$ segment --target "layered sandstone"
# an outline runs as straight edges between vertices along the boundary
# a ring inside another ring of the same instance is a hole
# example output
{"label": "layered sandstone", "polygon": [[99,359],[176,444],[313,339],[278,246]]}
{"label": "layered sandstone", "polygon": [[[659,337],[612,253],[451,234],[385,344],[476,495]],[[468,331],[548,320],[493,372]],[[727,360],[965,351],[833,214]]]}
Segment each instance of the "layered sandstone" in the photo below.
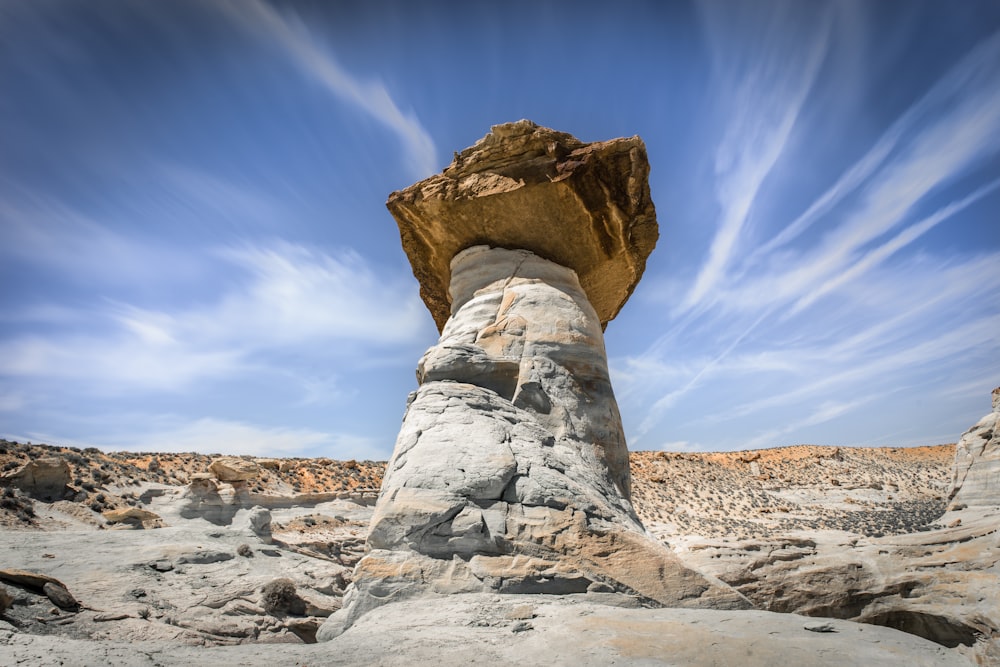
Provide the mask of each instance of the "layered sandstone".
{"label": "layered sandstone", "polygon": [[951,494],[952,506],[1000,506],[1000,386],[992,391],[992,411],[962,435],[956,447],[954,469]]}

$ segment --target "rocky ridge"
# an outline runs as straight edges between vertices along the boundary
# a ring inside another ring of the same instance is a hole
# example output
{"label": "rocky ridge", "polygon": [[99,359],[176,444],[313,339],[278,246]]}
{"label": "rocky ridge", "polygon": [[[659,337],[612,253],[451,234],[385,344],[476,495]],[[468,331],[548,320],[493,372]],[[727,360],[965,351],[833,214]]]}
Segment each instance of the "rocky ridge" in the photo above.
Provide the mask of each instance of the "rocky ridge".
{"label": "rocky ridge", "polygon": [[[381,478],[385,463],[297,459],[256,459],[263,475],[247,484],[266,492],[271,531],[261,531],[253,507],[239,509],[224,526],[202,518],[183,518],[176,508],[197,475],[208,475],[214,456],[158,454],[153,473],[147,471],[152,454],[115,453],[3,442],[0,467],[15,471],[28,461],[54,457],[67,461],[75,478],[102,476],[85,498],[47,502],[8,486],[17,508],[0,503],[0,515],[8,538],[0,542],[0,566],[30,571],[59,580],[82,606],[76,613],[58,608],[40,589],[3,582],[14,601],[4,618],[13,624],[1,654],[31,637],[38,637],[18,649],[28,655],[43,637],[77,638],[113,657],[111,641],[140,641],[159,651],[157,642],[168,642],[180,664],[184,645],[217,646],[301,643],[311,641],[323,618],[338,607],[360,556],[373,507],[367,480]],[[909,569],[959,581],[955,563],[966,562],[967,576],[997,577],[958,549],[983,551],[971,513],[957,527],[946,527],[968,509],[918,525],[946,499],[955,447],[858,449],[805,446],[724,454],[632,452],[633,496],[638,516],[688,565],[727,580],[765,609],[783,579],[787,596],[777,609],[840,617],[858,601],[805,605],[819,584],[844,575],[834,567],[813,567],[828,576],[795,583],[793,576],[823,554],[848,554],[840,562],[869,563],[883,551],[881,571],[901,571],[916,552],[935,551]],[[107,507],[136,507],[157,513],[162,519],[143,530],[120,530],[91,505],[99,493]],[[279,578],[291,578],[297,595],[312,606],[271,613],[265,610],[263,586]],[[969,624],[946,641],[975,660],[977,642],[961,643],[990,632],[988,625]],[[871,598],[903,600],[904,585],[873,586],[870,574],[851,579],[882,593]],[[703,528],[716,524],[720,498],[731,498],[725,534]],[[952,616],[964,606],[954,588],[940,602]],[[901,625],[903,617],[875,611],[869,621]],[[858,497],[858,503],[822,498],[839,488]],[[896,516],[892,536],[872,537],[886,522],[882,515]],[[940,594],[927,585],[910,588],[911,600]],[[394,617],[391,604],[386,612],[372,611],[372,623]],[[843,465],[834,466],[839,486],[830,486],[831,464],[839,458]],[[938,548],[921,547],[914,536],[939,542]],[[510,634],[515,620],[491,626]],[[344,496],[299,507],[297,501]],[[782,634],[797,617],[786,614]],[[843,513],[832,517],[827,512],[839,503]],[[226,497],[228,485],[211,476]],[[434,616],[443,627],[458,621]],[[904,512],[913,503],[926,514]],[[918,664],[947,664],[938,658]],[[426,603],[443,610],[441,599]],[[536,612],[547,618],[546,602]],[[732,639],[717,635],[721,647]],[[873,471],[884,481],[879,491]],[[477,623],[475,613],[462,622]],[[537,618],[525,622],[542,628]]]}

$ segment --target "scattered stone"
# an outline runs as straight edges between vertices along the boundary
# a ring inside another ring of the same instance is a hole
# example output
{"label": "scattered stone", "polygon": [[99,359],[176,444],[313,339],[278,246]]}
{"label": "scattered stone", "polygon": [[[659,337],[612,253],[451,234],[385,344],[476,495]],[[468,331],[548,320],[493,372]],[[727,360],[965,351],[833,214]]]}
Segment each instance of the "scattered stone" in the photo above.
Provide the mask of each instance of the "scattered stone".
{"label": "scattered stone", "polygon": [[176,565],[189,564],[201,565],[222,562],[230,560],[234,558],[234,554],[227,551],[206,549],[185,553],[177,557],[174,562]]}
{"label": "scattered stone", "polygon": [[252,532],[260,537],[267,543],[271,542],[272,530],[271,525],[272,517],[270,511],[262,507],[254,507],[250,512],[247,521],[247,526]]}
{"label": "scattered stone", "polygon": [[805,630],[818,633],[833,633],[837,631],[833,624],[826,622],[811,622],[813,623],[808,623],[803,626]]}
{"label": "scattered stone", "polygon": [[147,522],[160,521],[160,516],[153,512],[136,507],[126,507],[102,512],[102,515],[108,523],[114,524],[119,523],[129,523],[136,524],[140,526]]}
{"label": "scattered stone", "polygon": [[526,621],[519,621],[511,626],[511,631],[514,633],[519,633],[535,629],[534,626],[530,623]]}
{"label": "scattered stone", "polygon": [[4,586],[0,585],[0,617],[2,617],[11,606],[13,604],[14,598]]}
{"label": "scattered stone", "polygon": [[303,619],[288,619],[285,623],[285,627],[301,639],[304,643],[309,644],[317,643],[317,632],[320,626],[320,620],[312,618],[305,618]]}
{"label": "scattered stone", "polygon": [[534,605],[528,604],[524,604],[513,607],[504,616],[509,620],[527,620],[535,617],[535,609]]}
{"label": "scattered stone", "polygon": [[47,582],[43,586],[43,591],[47,598],[54,604],[61,609],[74,611],[79,609],[79,603],[72,595],[65,586],[59,583]]}
{"label": "scattered stone", "polygon": [[100,613],[102,614],[97,614],[93,617],[93,621],[98,623],[122,620],[130,618],[130,615],[126,613]]}
{"label": "scattered stone", "polygon": [[174,570],[174,564],[167,560],[158,560],[148,564],[151,568],[159,572],[168,572]]}

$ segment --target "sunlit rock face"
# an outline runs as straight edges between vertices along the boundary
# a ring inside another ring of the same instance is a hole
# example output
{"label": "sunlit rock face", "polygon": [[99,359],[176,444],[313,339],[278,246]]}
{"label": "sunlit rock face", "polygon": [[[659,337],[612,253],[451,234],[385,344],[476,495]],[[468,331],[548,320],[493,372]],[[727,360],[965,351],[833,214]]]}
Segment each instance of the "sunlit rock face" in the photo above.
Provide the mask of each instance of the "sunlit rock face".
{"label": "sunlit rock face", "polygon": [[[388,466],[369,539],[371,547],[393,549],[403,545],[424,553],[472,556],[481,553],[503,554],[525,529],[510,530],[510,504],[561,510],[573,506],[641,530],[629,501],[628,457],[618,411],[610,384],[600,324],[571,270],[541,259],[529,252],[474,247],[458,255],[452,264],[453,313],[438,343],[421,358],[417,372],[421,385],[408,408],[393,457]],[[403,497],[435,498],[433,515],[417,521],[430,530],[411,531],[414,515]],[[443,526],[439,518],[454,515],[464,529]]]}
{"label": "sunlit rock face", "polygon": [[453,161],[443,172],[390,195],[386,204],[398,224],[402,244],[420,284],[420,292],[440,331],[453,312],[449,295],[451,260],[460,252],[475,245],[527,250],[573,270],[603,326],[616,316],[639,281],[659,235],[648,183],[649,165],[644,144],[638,136],[586,144],[570,135],[523,120],[496,126],[472,146],[456,154]]}
{"label": "sunlit rock face", "polygon": [[586,144],[566,134],[523,121],[494,127],[489,135],[459,154],[444,172],[389,196],[388,206],[399,224],[402,243],[421,286],[421,293],[442,334],[437,344],[423,355],[416,370],[420,387],[410,398],[370,527],[365,557],[359,562],[343,608],[320,629],[319,639],[333,638],[371,608],[410,596],[469,592],[572,594],[626,598],[637,604],[695,607],[743,608],[749,603],[729,586],[684,567],[670,551],[646,534],[631,505],[628,453],[607,367],[602,329],[631,295],[657,238],[655,212],[649,196],[646,150],[638,137]]}
{"label": "sunlit rock face", "polygon": [[608,373],[600,321],[571,270],[527,252],[479,247],[461,252],[451,264],[453,313],[438,342],[421,358],[417,371],[421,386],[411,397],[393,455],[388,466],[368,537],[369,552],[358,565],[344,611],[328,624],[324,636],[334,636],[362,613],[389,600],[425,593],[492,591],[503,593],[624,593],[643,602],[674,606],[742,607],[746,602],[729,588],[682,566],[667,549],[646,535],[629,502],[628,454]]}
{"label": "sunlit rock face", "polygon": [[1000,506],[1000,386],[992,391],[992,412],[983,417],[979,422],[963,434],[957,445],[951,495],[951,506],[965,505],[970,506]]}
{"label": "sunlit rock face", "polygon": [[[604,496],[628,499],[630,491],[628,455],[617,406],[610,383],[600,322],[572,270],[540,258],[527,251],[512,251],[477,246],[460,253],[452,263],[451,293],[453,313],[437,345],[429,350],[418,364],[418,379],[421,384],[442,380],[468,383],[492,390],[516,408],[531,413],[531,419],[547,431],[544,443],[571,447],[580,464],[611,483],[600,488]],[[519,471],[516,484],[530,484],[530,470]],[[630,507],[620,509],[631,514]]]}

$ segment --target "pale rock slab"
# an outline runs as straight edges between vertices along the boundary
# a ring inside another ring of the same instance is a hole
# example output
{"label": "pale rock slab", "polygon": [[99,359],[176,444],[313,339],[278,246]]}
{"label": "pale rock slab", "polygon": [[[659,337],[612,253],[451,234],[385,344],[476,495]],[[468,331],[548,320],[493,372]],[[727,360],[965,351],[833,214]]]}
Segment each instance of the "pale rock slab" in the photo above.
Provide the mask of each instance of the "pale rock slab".
{"label": "pale rock slab", "polygon": [[992,391],[992,411],[981,419],[978,423],[965,432],[957,444],[950,498],[952,507],[964,506],[1000,506],[1000,386]]}

